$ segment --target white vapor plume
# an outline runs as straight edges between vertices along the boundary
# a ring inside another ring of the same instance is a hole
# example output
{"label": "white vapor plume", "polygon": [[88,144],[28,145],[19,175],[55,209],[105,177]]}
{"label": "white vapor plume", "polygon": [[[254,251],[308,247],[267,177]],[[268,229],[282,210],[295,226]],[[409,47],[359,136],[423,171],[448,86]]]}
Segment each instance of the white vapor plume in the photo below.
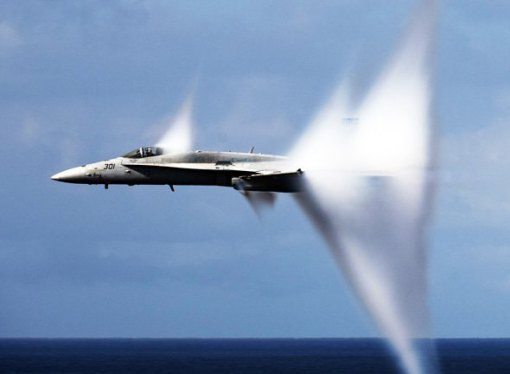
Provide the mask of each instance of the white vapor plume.
{"label": "white vapor plume", "polygon": [[349,91],[347,85],[341,85],[333,97],[320,111],[289,156],[304,170],[308,190],[296,198],[327,242],[335,259],[365,307],[393,348],[404,372],[411,373],[435,372],[437,366],[433,349],[426,340],[415,340],[429,336],[428,310],[426,300],[426,253],[425,232],[431,203],[433,159],[432,155],[431,76],[431,59],[435,18],[435,1],[424,1],[414,18],[410,29],[393,58],[360,104],[355,107],[349,106]]}
{"label": "white vapor plume", "polygon": [[247,201],[250,205],[253,210],[257,215],[260,219],[262,213],[264,209],[271,208],[274,206],[277,197],[276,193],[272,192],[247,191],[241,191],[241,194],[245,197]]}
{"label": "white vapor plume", "polygon": [[168,153],[174,153],[187,152],[192,150],[193,131],[192,126],[192,94],[185,101],[176,116],[166,121],[168,129],[162,137],[155,145],[162,148]]}

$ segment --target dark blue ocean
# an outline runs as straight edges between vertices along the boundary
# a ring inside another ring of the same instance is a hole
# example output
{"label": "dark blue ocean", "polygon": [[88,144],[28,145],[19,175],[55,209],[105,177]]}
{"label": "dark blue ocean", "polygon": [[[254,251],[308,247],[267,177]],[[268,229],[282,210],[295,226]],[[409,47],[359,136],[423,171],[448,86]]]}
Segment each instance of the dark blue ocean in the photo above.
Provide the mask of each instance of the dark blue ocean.
{"label": "dark blue ocean", "polygon": [[[244,374],[259,373],[399,373],[398,369],[384,341],[377,339],[0,339],[0,373],[177,373],[240,373]],[[439,339],[437,345],[442,373],[510,373],[510,339]]]}

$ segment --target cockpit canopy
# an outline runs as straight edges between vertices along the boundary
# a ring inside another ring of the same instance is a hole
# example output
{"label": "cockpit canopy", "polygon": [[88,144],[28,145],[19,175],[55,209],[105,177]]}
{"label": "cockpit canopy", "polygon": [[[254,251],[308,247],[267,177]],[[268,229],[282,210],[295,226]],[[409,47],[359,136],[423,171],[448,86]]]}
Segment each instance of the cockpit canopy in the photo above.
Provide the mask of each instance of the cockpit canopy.
{"label": "cockpit canopy", "polygon": [[155,156],[163,154],[163,149],[159,147],[140,147],[122,156],[122,157],[127,158],[143,158]]}

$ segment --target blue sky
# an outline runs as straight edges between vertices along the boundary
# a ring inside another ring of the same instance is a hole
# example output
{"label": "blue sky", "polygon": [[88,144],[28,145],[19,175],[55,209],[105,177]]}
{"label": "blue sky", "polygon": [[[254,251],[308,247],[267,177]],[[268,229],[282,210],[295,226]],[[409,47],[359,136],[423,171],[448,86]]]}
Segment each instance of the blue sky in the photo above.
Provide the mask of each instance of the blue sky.
{"label": "blue sky", "polygon": [[[342,279],[323,242],[288,196],[280,196],[276,208],[259,220],[239,194],[231,189],[182,187],[172,194],[168,188],[113,186],[107,191],[100,187],[67,185],[50,181],[49,176],[62,169],[123,154],[133,148],[156,141],[160,121],[177,110],[196,79],[195,116],[197,149],[248,151],[253,144],[260,153],[286,153],[340,79],[348,72],[361,87],[369,83],[391,52],[416,2],[404,0],[383,2],[353,1],[215,1],[150,2],[142,1],[81,2],[5,1],[0,4],[0,140],[3,170],[0,201],[0,336],[89,337],[348,337],[378,334]],[[510,335],[510,194],[509,185],[510,111],[510,5],[505,1],[448,1],[440,3],[435,103],[440,135],[441,168],[434,223],[430,231],[430,299],[435,335],[458,337],[498,337]]]}

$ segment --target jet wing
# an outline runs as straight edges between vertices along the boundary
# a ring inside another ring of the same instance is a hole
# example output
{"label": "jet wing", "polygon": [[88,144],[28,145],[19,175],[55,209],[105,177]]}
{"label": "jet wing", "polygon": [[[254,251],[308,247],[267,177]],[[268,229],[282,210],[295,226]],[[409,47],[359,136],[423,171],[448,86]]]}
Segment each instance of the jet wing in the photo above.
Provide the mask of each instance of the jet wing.
{"label": "jet wing", "polygon": [[133,168],[140,168],[138,169],[147,168],[152,168],[169,169],[187,171],[201,171],[208,172],[206,171],[214,172],[214,171],[218,172],[227,171],[230,173],[238,173],[238,175],[255,173],[257,170],[249,165],[217,165],[210,163],[158,163],[136,162],[127,162],[123,161],[122,165]]}
{"label": "jet wing", "polygon": [[[282,171],[269,168],[267,162],[264,165],[255,163],[244,163],[229,165],[218,165],[211,163],[154,163],[131,161],[123,161],[122,165],[139,170],[147,169],[158,170],[163,173],[166,170],[180,173],[196,181],[201,180],[201,177],[210,176],[214,175],[218,185],[231,186],[240,191],[257,191],[280,192],[298,192],[302,190],[303,173],[300,169],[293,171]],[[193,184],[190,179],[190,184]]]}

